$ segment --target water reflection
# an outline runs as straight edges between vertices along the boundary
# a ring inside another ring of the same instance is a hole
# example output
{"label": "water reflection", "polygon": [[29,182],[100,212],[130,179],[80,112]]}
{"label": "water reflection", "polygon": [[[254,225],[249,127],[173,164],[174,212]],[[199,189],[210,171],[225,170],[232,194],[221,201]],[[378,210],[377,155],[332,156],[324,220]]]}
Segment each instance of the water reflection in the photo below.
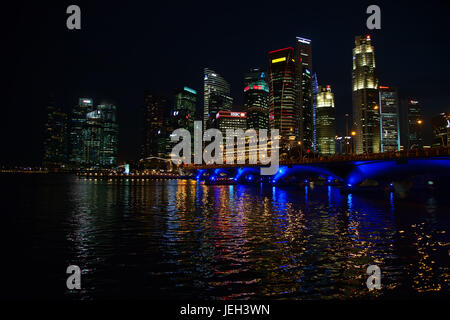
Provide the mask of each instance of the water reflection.
{"label": "water reflection", "polygon": [[[235,299],[273,298],[292,299],[351,298],[408,295],[412,293],[437,292],[448,292],[448,222],[449,202],[431,197],[414,202],[397,199],[392,193],[370,198],[354,194],[342,195],[337,187],[278,188],[260,186],[206,186],[195,181],[157,180],[117,181],[70,179],[69,193],[59,196],[69,210],[64,214],[63,227],[59,231],[66,235],[67,243],[61,243],[61,249],[69,252],[67,262],[82,265],[85,286],[79,298],[114,297]],[[380,266],[382,273],[382,290],[369,292],[366,287],[366,267],[372,264]],[[45,206],[45,199],[37,205]],[[44,225],[40,232],[47,232]]]}

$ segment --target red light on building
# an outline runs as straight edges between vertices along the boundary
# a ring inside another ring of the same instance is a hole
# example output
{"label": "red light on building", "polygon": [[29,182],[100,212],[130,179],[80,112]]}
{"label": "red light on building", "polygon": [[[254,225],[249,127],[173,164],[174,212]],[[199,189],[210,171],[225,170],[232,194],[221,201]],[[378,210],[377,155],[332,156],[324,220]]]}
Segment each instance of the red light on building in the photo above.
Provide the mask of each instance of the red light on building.
{"label": "red light on building", "polygon": [[291,47],[287,47],[287,48],[280,49],[268,52],[270,53],[268,54],[270,54],[286,50],[293,50],[291,51],[295,50]]}

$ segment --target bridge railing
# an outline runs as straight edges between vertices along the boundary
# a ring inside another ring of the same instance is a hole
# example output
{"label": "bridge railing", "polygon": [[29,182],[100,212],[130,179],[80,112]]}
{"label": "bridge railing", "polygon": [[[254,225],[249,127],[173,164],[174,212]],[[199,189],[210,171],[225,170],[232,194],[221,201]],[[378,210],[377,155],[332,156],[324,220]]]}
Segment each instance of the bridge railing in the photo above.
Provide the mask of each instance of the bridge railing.
{"label": "bridge railing", "polygon": [[[280,160],[280,165],[293,165],[308,164],[327,163],[338,162],[359,161],[390,160],[414,158],[424,158],[446,156],[450,156],[450,147],[440,147],[436,148],[415,149],[390,152],[376,153],[354,154],[343,155],[325,156],[321,155],[317,156],[299,158],[284,160]],[[263,165],[259,164],[227,164],[224,160],[224,164],[214,164],[210,165],[206,164],[186,164],[183,166],[187,169],[215,168],[238,167],[243,166],[248,167],[256,166],[258,167]]]}

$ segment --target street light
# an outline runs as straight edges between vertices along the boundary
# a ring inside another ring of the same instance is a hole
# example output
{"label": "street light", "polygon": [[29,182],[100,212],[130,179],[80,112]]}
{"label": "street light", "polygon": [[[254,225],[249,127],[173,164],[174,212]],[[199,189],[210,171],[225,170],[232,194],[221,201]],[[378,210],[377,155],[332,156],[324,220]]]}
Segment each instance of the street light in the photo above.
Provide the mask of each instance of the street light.
{"label": "street light", "polygon": [[356,131],[351,131],[351,137],[352,135],[351,144],[351,154],[354,154],[354,139],[353,139],[356,135]]}

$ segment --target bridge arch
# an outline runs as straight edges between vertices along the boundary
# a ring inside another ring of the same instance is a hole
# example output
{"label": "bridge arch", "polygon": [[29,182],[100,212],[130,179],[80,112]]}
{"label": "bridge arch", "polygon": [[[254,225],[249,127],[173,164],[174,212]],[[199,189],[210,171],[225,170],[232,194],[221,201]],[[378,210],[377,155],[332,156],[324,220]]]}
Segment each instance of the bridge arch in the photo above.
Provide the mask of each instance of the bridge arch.
{"label": "bridge arch", "polygon": [[333,180],[337,179],[338,180],[343,181],[343,179],[335,173],[323,166],[315,165],[295,165],[291,166],[281,166],[278,171],[272,179],[272,183],[277,183],[282,181],[289,177],[308,178],[320,176],[328,180],[333,179]]}
{"label": "bridge arch", "polygon": [[394,160],[380,161],[367,161],[355,162],[355,167],[347,176],[345,180],[346,183],[349,187],[357,185],[366,180],[391,180],[394,175],[396,179],[406,179],[409,177],[416,175],[450,175],[450,157],[448,158],[413,159],[410,159],[403,162]]}

